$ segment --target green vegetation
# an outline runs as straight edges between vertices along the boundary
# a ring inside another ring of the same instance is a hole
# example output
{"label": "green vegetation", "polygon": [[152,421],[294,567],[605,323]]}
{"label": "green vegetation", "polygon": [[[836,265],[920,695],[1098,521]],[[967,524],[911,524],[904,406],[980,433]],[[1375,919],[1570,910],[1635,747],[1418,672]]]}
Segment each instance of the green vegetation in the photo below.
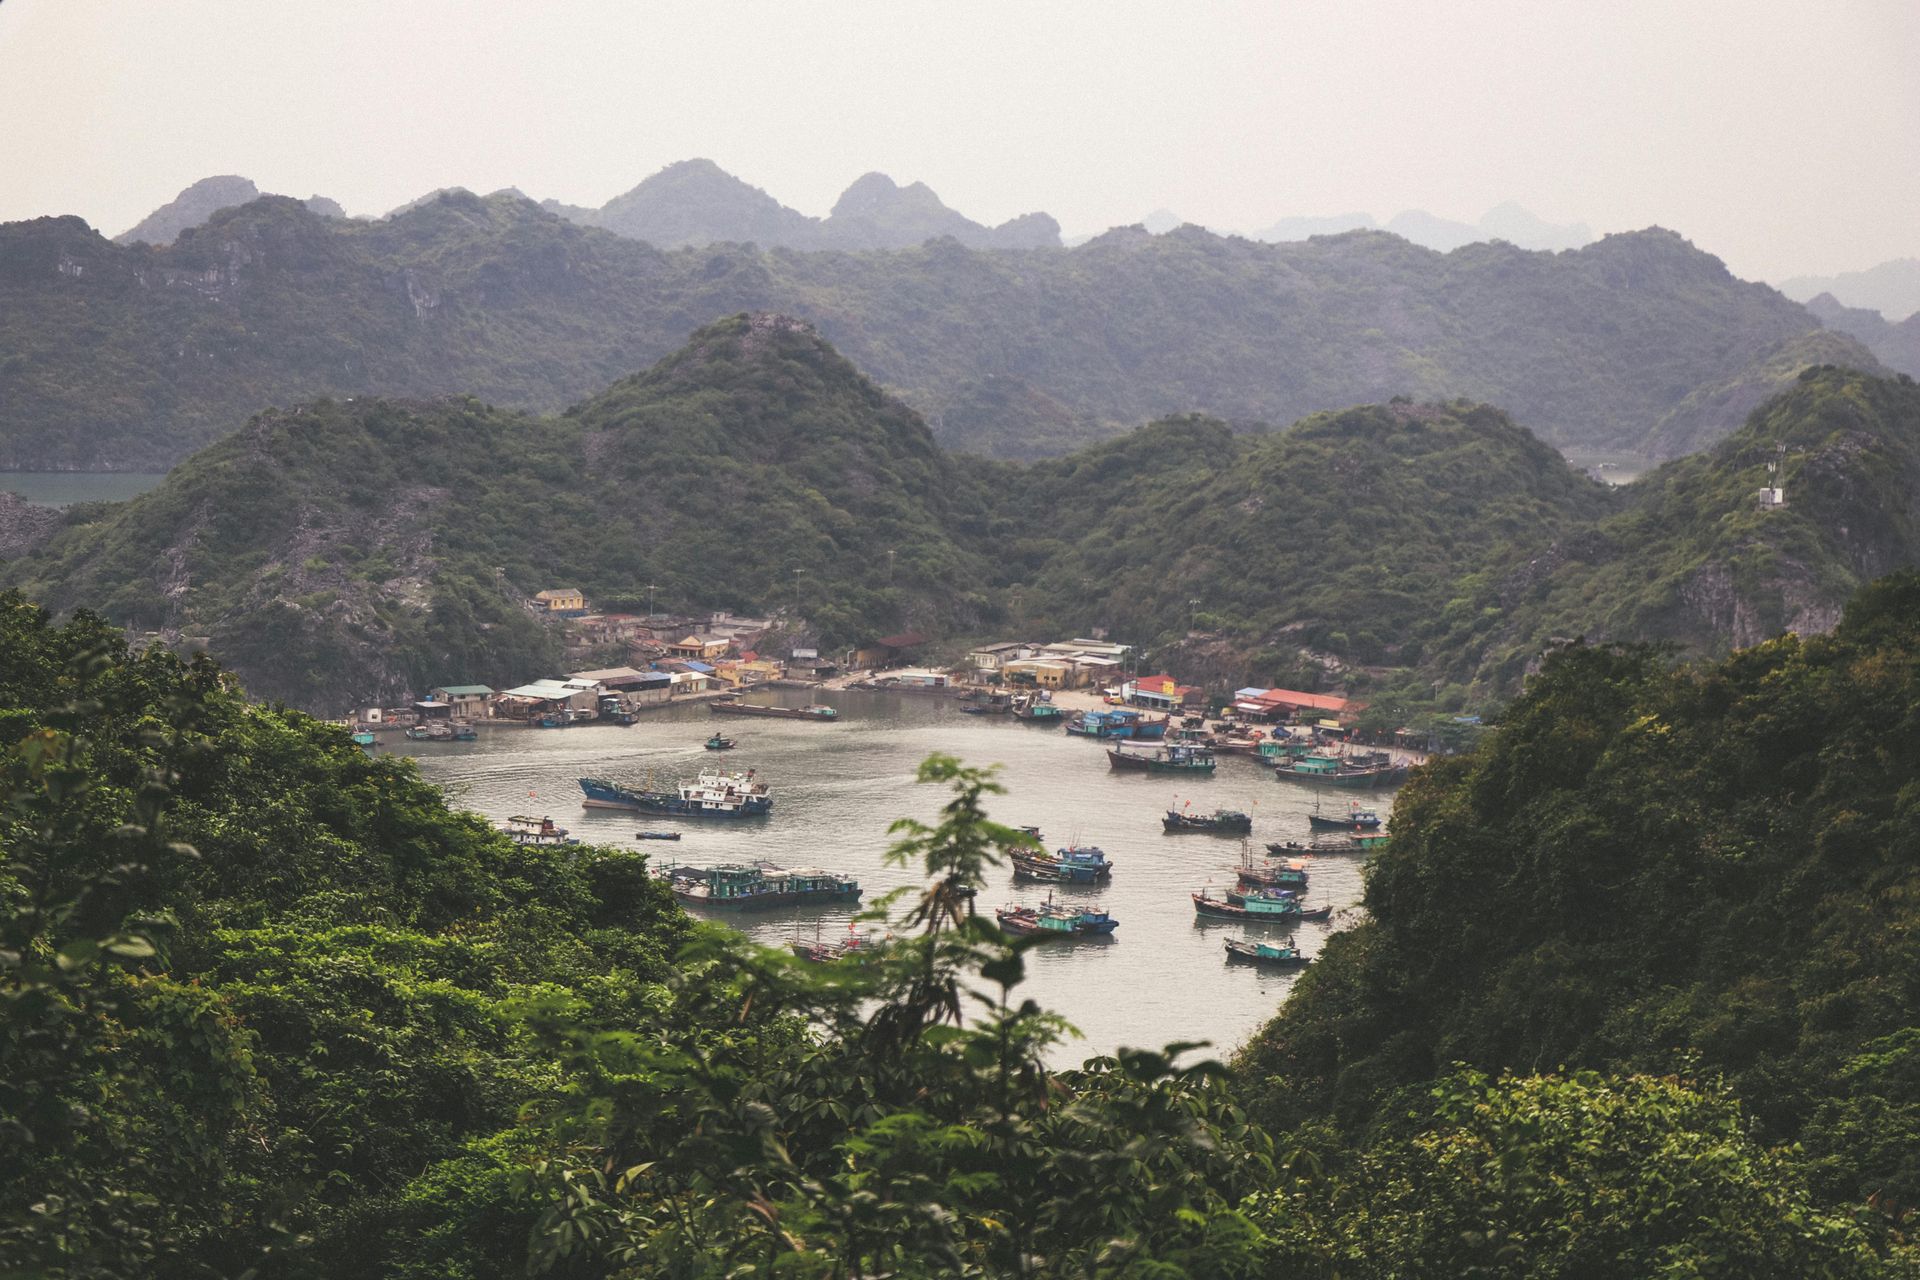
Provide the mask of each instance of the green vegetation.
{"label": "green vegetation", "polygon": [[[1793,1144],[1814,1196],[1829,1203],[1876,1204],[1897,1219],[1920,1202],[1920,1007],[1916,868],[1920,866],[1920,575],[1905,573],[1864,589],[1832,637],[1772,640],[1711,666],[1667,668],[1646,650],[1574,647],[1551,659],[1479,752],[1424,769],[1396,799],[1392,847],[1368,867],[1365,923],[1336,936],[1236,1066],[1253,1114],[1278,1130],[1324,1121],[1363,1144],[1394,1096],[1462,1063],[1484,1072],[1561,1069],[1722,1077],[1763,1146]],[[1710,1132],[1729,1135],[1712,1100],[1698,1105]]]}
{"label": "green vegetation", "polygon": [[[1234,421],[1288,422],[1310,413],[1394,397],[1491,400],[1556,443],[1634,445],[1700,387],[1719,388],[1782,343],[1819,327],[1807,311],[1764,286],[1735,280],[1717,260],[1661,229],[1617,236],[1559,255],[1479,243],[1442,255],[1379,231],[1268,245],[1187,228],[1159,237],[1123,228],[1069,250],[970,248],[949,237],[901,251],[819,252],[726,245],[666,251],[552,215],[516,195],[449,192],[373,224],[328,218],[280,196],[221,211],[167,247],[114,245],[71,217],[0,226],[0,465],[18,469],[161,469],[264,409],[327,396],[471,394],[488,403],[551,412],[667,355],[696,327],[740,310],[766,309],[807,318],[861,367],[927,415],[945,441],[987,454],[1022,458],[1087,441],[1159,415],[1200,410]],[[957,216],[879,178],[867,221],[905,220],[917,235]]]}
{"label": "green vegetation", "polygon": [[[58,628],[16,596],[0,598],[0,1056],[0,1271],[58,1280],[253,1274],[297,1280],[852,1276],[1215,1277],[1909,1275],[1917,1263],[1898,1226],[1914,1189],[1913,831],[1920,730],[1920,576],[1870,588],[1832,640],[1775,642],[1709,669],[1664,672],[1645,655],[1583,650],[1555,660],[1482,752],[1420,775],[1367,882],[1372,921],[1338,937],[1231,1076],[1178,1045],[1048,1070],[1062,1023],[1019,994],[1026,950],[974,915],[975,888],[1022,835],[985,819],[992,775],[936,755],[919,776],[954,793],[935,823],[897,822],[892,859],[926,876],[881,906],[900,938],[865,963],[814,967],[684,919],[635,853],[522,848],[448,808],[405,762],[371,758],[302,714],[247,704],[212,662],[130,651],[90,615]],[[1533,1075],[1542,1059],[1600,1069]]]}

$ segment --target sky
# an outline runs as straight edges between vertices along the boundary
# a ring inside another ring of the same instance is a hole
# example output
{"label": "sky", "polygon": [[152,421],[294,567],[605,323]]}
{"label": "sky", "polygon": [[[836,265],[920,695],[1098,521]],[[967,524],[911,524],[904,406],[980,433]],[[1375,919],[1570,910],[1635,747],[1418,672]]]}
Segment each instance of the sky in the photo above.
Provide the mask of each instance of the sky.
{"label": "sky", "polygon": [[1554,222],[1584,222],[1600,232],[1666,225],[1752,279],[1833,272],[1920,254],[1920,0],[1444,0],[1271,0],[1261,3],[742,0],[680,4],[630,0],[3,0],[0,12],[0,221],[71,212],[116,235],[199,177],[237,172],[282,195],[328,194],[354,213],[380,213],[437,187],[501,188],[595,206],[673,161],[702,155],[807,214],[824,214],[844,187],[868,170],[928,183],[949,205],[984,223],[1045,209],[1071,234],[1136,222],[1160,207],[1216,229],[1252,231],[1285,216],[1366,211],[1383,220],[1408,207],[1467,221],[1509,199]]}

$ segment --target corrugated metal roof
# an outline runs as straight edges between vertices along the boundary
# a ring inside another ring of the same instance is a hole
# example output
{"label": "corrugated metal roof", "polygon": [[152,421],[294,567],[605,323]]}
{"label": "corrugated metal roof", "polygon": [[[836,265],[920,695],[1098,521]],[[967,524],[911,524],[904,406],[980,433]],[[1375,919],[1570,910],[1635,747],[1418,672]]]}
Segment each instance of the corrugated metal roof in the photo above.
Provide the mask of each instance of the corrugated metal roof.
{"label": "corrugated metal roof", "polygon": [[436,687],[435,691],[449,696],[483,696],[492,694],[494,690],[488,685],[457,685]]}

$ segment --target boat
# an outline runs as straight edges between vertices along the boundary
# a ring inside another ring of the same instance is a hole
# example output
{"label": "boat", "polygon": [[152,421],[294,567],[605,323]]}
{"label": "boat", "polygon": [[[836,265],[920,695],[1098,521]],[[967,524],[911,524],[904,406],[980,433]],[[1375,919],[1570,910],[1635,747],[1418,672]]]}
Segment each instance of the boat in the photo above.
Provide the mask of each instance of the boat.
{"label": "boat", "polygon": [[1057,939],[1108,936],[1117,928],[1118,921],[1098,907],[1089,909],[1066,906],[1055,902],[1051,896],[1039,908],[1011,907],[996,909],[995,915],[1003,930],[1017,936],[1033,936]]}
{"label": "boat", "polygon": [[850,922],[846,937],[837,940],[813,939],[791,939],[788,944],[790,950],[800,959],[815,963],[834,963],[849,959],[861,960],[874,951],[874,944],[872,940],[853,931],[854,927]]}
{"label": "boat", "polygon": [[1210,750],[1201,747],[1173,744],[1165,744],[1144,751],[1113,747],[1107,749],[1110,766],[1117,769],[1153,772],[1198,773],[1212,774],[1216,767],[1216,760]]}
{"label": "boat", "polygon": [[1012,715],[1025,723],[1053,727],[1063,723],[1066,718],[1064,710],[1042,696],[1021,695],[1014,700]]}
{"label": "boat", "polygon": [[1275,775],[1280,779],[1316,785],[1353,788],[1398,785],[1404,781],[1409,771],[1407,764],[1394,764],[1386,753],[1365,753],[1357,758],[1314,752],[1294,758],[1275,761]]}
{"label": "boat", "polygon": [[452,740],[459,741],[475,741],[479,738],[477,731],[473,726],[465,724],[455,724],[452,729]]}
{"label": "boat", "polygon": [[1311,958],[1303,954],[1290,938],[1286,944],[1272,944],[1255,940],[1227,939],[1224,943],[1228,962],[1241,961],[1278,967],[1300,967],[1310,963]]}
{"label": "boat", "polygon": [[722,736],[717,733],[707,739],[704,745],[706,750],[713,751],[733,749],[736,745],[734,740]]}
{"label": "boat", "polygon": [[1299,895],[1307,890],[1309,877],[1304,860],[1294,859],[1284,862],[1269,860],[1254,861],[1246,856],[1236,871],[1237,883],[1244,888],[1284,891]]}
{"label": "boat", "polygon": [[1191,894],[1196,912],[1200,916],[1262,923],[1330,920],[1332,912],[1331,905],[1313,910],[1305,909],[1297,896],[1291,893],[1230,893],[1227,898],[1215,898],[1202,891]]}
{"label": "boat", "polygon": [[1015,700],[1012,695],[1004,693],[991,693],[984,691],[975,691],[964,696],[964,704],[959,708],[962,713],[972,715],[1004,715],[1013,713],[1015,709]]}
{"label": "boat", "polygon": [[822,704],[815,704],[798,708],[766,704],[742,702],[737,698],[725,698],[709,703],[711,713],[816,721],[828,721],[838,718],[836,708]]}
{"label": "boat", "polygon": [[1191,813],[1181,810],[1168,809],[1163,818],[1163,829],[1168,832],[1202,832],[1244,834],[1251,832],[1252,822],[1251,816],[1243,812],[1220,809],[1209,814]]}
{"label": "boat", "polygon": [[1169,723],[1167,716],[1156,720],[1143,716],[1139,711],[1125,708],[1086,711],[1065,722],[1069,734],[1103,739],[1112,738],[1147,741],[1159,741],[1164,737]]}
{"label": "boat", "polygon": [[583,803],[587,808],[618,808],[665,816],[688,817],[736,818],[765,816],[771,812],[773,801],[766,783],[756,780],[751,769],[744,774],[702,771],[693,782],[683,782],[672,792],[629,789],[601,779],[583,777],[577,780],[585,796]]}
{"label": "boat", "polygon": [[353,742],[357,745],[363,747],[369,747],[375,744],[376,736],[372,731],[354,731],[351,736]]}
{"label": "boat", "polygon": [[1284,842],[1268,842],[1265,846],[1269,854],[1278,857],[1288,857],[1296,855],[1312,853],[1320,849],[1318,845],[1310,846],[1297,841],[1288,841]]}
{"label": "boat", "polygon": [[556,825],[550,817],[512,816],[498,828],[517,843],[532,845],[568,845],[580,843],[577,839],[570,837],[566,828]]}
{"label": "boat", "polygon": [[682,838],[682,833],[675,831],[658,831],[642,830],[635,833],[635,838],[641,840],[662,840],[677,841]]}
{"label": "boat", "polygon": [[1309,815],[1310,828],[1317,831],[1346,831],[1377,830],[1382,824],[1382,820],[1374,809],[1360,806],[1358,802],[1349,802],[1348,813],[1343,817],[1326,817],[1317,812]]}
{"label": "boat", "polygon": [[1011,855],[1015,879],[1047,883],[1088,884],[1105,882],[1111,879],[1112,864],[1101,849],[1095,846],[1069,846],[1050,854],[1036,850],[1021,850]]}
{"label": "boat", "polygon": [[786,906],[820,905],[856,901],[862,892],[856,879],[816,868],[784,869],[764,863],[728,864],[706,869],[704,875],[675,873],[670,879],[673,895],[689,905],[726,910],[761,910]]}
{"label": "boat", "polygon": [[564,712],[555,712],[541,715],[533,722],[537,728],[552,729],[569,727],[574,722],[570,715]]}
{"label": "boat", "polygon": [[410,726],[405,730],[404,735],[407,739],[415,741],[453,741],[456,733],[450,724],[442,723],[418,724]]}

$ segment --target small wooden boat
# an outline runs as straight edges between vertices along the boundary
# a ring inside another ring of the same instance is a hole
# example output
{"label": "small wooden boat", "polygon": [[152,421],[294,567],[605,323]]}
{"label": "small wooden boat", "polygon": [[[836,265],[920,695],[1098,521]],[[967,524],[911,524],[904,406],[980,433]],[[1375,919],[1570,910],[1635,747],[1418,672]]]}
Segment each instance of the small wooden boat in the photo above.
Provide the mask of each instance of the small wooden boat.
{"label": "small wooden boat", "polygon": [[707,740],[704,745],[705,749],[710,751],[729,750],[734,749],[737,744],[733,739],[724,737],[716,733]]}
{"label": "small wooden boat", "polygon": [[1111,880],[1112,864],[1101,849],[1095,846],[1070,846],[1049,854],[1042,851],[1019,851],[1010,855],[1015,879],[1046,883],[1094,884]]}
{"label": "small wooden boat", "polygon": [[1049,701],[1043,701],[1023,695],[1014,701],[1013,716],[1024,723],[1049,727],[1058,727],[1066,718],[1063,710]]}
{"label": "small wooden boat", "polygon": [[1304,893],[1308,886],[1309,877],[1304,862],[1298,859],[1282,862],[1267,860],[1256,862],[1246,860],[1235,870],[1238,884],[1246,888],[1287,891],[1297,895]]}
{"label": "small wooden boat", "polygon": [[642,840],[666,840],[677,841],[681,839],[682,833],[675,831],[649,831],[643,830],[636,832],[635,838]]}
{"label": "small wooden boat", "polygon": [[788,944],[789,948],[798,958],[815,963],[836,963],[847,959],[863,960],[874,951],[874,940],[855,932],[855,925],[850,922],[845,937],[838,939],[821,939],[817,933],[814,939],[791,939]]}
{"label": "small wooden boat", "polygon": [[1285,944],[1272,944],[1253,940],[1227,939],[1224,944],[1229,962],[1247,962],[1275,967],[1300,967],[1309,964],[1311,958],[1300,952],[1291,939]]}
{"label": "small wooden boat", "polygon": [[1252,823],[1251,816],[1243,812],[1220,809],[1208,814],[1190,813],[1183,810],[1168,809],[1163,818],[1163,830],[1167,832],[1206,832],[1244,835],[1251,831]]}

